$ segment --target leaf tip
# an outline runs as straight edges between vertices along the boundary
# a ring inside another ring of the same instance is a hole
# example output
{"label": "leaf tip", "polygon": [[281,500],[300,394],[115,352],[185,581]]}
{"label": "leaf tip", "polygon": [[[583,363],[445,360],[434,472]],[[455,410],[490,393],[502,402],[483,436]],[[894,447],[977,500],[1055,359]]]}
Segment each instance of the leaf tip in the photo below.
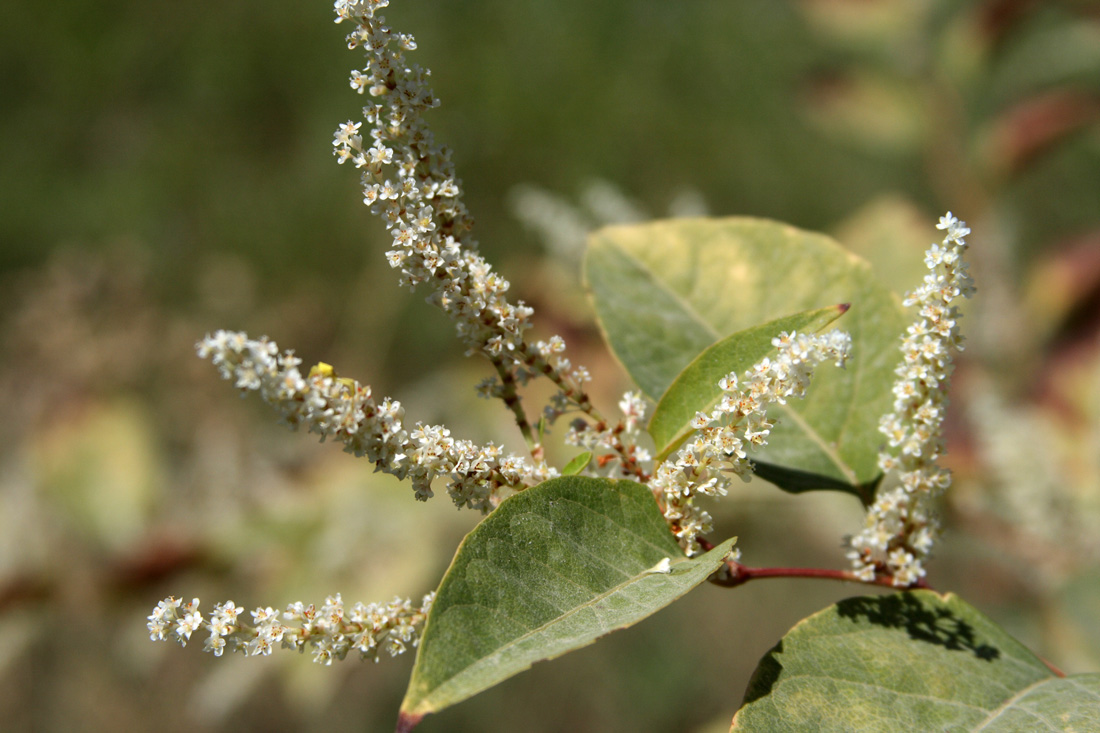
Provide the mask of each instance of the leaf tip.
{"label": "leaf tip", "polygon": [[848,311],[851,307],[851,303],[841,303],[836,306],[838,311],[842,315]]}
{"label": "leaf tip", "polygon": [[396,733],[409,733],[419,724],[425,715],[421,713],[414,713],[407,711],[400,711],[395,732]]}

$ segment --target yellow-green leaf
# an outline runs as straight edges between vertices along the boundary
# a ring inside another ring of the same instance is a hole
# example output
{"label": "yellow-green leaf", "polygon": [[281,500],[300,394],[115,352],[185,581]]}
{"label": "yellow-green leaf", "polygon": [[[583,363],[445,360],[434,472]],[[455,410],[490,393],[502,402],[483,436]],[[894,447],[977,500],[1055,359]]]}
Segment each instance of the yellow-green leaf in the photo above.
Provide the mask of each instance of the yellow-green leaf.
{"label": "yellow-green leaf", "polygon": [[656,401],[699,354],[731,334],[793,313],[831,303],[850,303],[843,326],[853,337],[853,357],[846,369],[819,369],[807,397],[773,411],[780,422],[772,432],[767,447],[752,456],[760,474],[789,490],[845,487],[864,496],[877,479],[878,419],[892,407],[893,370],[900,359],[898,344],[906,322],[898,298],[877,280],[867,263],[848,252],[830,238],[766,220],[746,218],[679,220],[605,228],[592,235],[586,259],[586,280],[606,342],[640,388]]}

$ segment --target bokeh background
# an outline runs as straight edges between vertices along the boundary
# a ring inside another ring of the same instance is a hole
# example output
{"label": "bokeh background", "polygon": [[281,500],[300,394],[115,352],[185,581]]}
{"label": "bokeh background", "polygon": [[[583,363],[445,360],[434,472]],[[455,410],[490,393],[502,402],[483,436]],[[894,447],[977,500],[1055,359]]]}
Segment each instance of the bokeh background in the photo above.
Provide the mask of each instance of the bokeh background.
{"label": "bokeh background", "polygon": [[[130,0],[67,0],[6,6],[0,29],[0,604],[0,722],[11,731],[382,731],[391,729],[413,658],[322,666],[286,651],[264,659],[223,658],[148,640],[144,617],[168,594],[279,607],[340,591],[348,602],[419,596],[434,587],[460,539],[479,519],[440,499],[419,505],[408,489],[330,446],[283,430],[258,400],[243,400],[193,353],[195,339],[222,327],[269,335],[310,362],[324,360],[406,403],[411,418],[448,424],[456,434],[522,447],[504,410],[473,395],[487,365],[464,357],[444,318],[395,284],[383,258],[385,231],[361,206],[356,173],[330,157],[332,131],[362,104],[345,79],[360,57],[347,51],[329,3],[277,0],[165,5]],[[578,278],[583,232],[599,223],[673,215],[755,215],[828,232],[872,261],[899,292],[915,283],[937,217],[949,208],[969,222],[978,295],[963,325],[970,341],[955,384],[948,460],[958,479],[943,509],[951,530],[931,570],[935,587],[958,592],[1067,672],[1100,670],[1100,7],[1093,0],[736,0],[557,0],[402,0],[386,14],[392,27],[415,34],[443,106],[429,117],[439,138],[452,146],[484,251],[536,311],[539,334],[561,333],[596,376],[596,399],[610,411],[625,379],[602,347]],[[729,591],[707,585],[644,623],[521,676],[424,722],[423,731],[725,731],[757,660],[800,618],[861,589],[832,583],[772,580]],[[858,528],[861,512],[849,496],[823,494],[792,498],[756,481],[719,506],[720,535],[738,534],[748,563],[841,566],[841,536]]]}

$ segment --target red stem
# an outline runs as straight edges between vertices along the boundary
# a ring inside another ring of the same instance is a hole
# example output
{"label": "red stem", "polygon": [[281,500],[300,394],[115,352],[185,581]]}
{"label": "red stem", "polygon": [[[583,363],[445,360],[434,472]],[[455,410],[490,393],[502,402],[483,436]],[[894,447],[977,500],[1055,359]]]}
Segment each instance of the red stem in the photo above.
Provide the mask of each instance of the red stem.
{"label": "red stem", "polygon": [[[864,580],[851,571],[822,568],[798,568],[786,567],[752,568],[733,561],[727,561],[729,575],[713,578],[711,582],[724,587],[735,587],[754,579],[784,577],[817,578],[897,588],[891,576],[879,576],[870,581]],[[910,589],[915,588],[931,589],[923,578],[905,587]]]}
{"label": "red stem", "polygon": [[[922,578],[916,582],[906,586],[895,586],[892,576],[881,575],[870,581],[864,580],[851,571],[847,571],[819,568],[790,568],[786,567],[764,568],[752,568],[731,560],[725,561],[730,573],[725,576],[712,576],[711,582],[722,587],[736,587],[754,579],[784,577],[816,578],[858,583],[866,585],[876,585],[900,589],[931,589],[930,585]],[[701,548],[708,551],[714,548],[713,544],[701,536],[697,541]]]}
{"label": "red stem", "polygon": [[1049,661],[1042,657],[1038,657],[1051,671],[1054,674],[1058,677],[1062,678],[1066,677],[1066,673],[1053,664]]}

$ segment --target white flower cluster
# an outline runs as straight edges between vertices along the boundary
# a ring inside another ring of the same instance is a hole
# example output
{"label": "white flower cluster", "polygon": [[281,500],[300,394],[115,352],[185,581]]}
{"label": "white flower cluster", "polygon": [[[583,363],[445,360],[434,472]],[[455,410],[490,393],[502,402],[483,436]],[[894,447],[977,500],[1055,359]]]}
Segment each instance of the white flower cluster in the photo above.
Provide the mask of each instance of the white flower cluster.
{"label": "white flower cluster", "polygon": [[641,436],[647,405],[641,392],[627,391],[618,404],[624,418],[612,426],[603,421],[592,423],[581,417],[572,423],[565,437],[566,444],[585,448],[594,453],[595,458],[586,469],[586,475],[614,478],[630,478],[638,480],[648,477],[652,462],[652,456],[648,450],[636,444]]}
{"label": "white flower cluster", "polygon": [[490,511],[498,488],[505,487],[518,489],[537,484],[557,474],[542,461],[537,466],[513,454],[505,455],[500,447],[490,443],[481,447],[468,440],[454,439],[447,428],[419,423],[410,429],[403,424],[404,411],[400,403],[386,397],[379,403],[372,396],[370,387],[351,379],[337,377],[331,366],[320,364],[304,377],[297,368],[301,361],[290,351],[280,353],[276,344],[265,338],[254,340],[239,332],[219,331],[196,344],[200,357],[210,359],[224,377],[243,390],[259,391],[263,399],[279,411],[282,421],[295,429],[304,425],[309,431],[344,442],[346,452],[367,457],[383,471],[410,481],[418,499],[425,500],[433,495],[431,484],[436,477],[449,477],[448,493],[457,506]]}
{"label": "white flower cluster", "polygon": [[956,299],[971,297],[975,289],[962,255],[967,246],[964,237],[971,231],[949,211],[936,226],[947,233],[941,244],[932,244],[924,260],[931,273],[925,277],[923,285],[906,297],[905,306],[918,306],[918,320],[908,328],[901,347],[903,360],[896,370],[894,411],[881,418],[880,431],[889,439],[879,458],[880,468],[888,475],[896,471],[899,485],[879,492],[868,512],[864,531],[849,539],[849,556],[859,577],[871,581],[880,573],[891,576],[895,586],[907,587],[925,576],[923,561],[929,554],[940,527],[932,511],[932,501],[950,485],[950,472],[937,466],[937,460],[944,450],[942,426],[947,402],[946,391],[953,368],[953,352],[963,349]]}
{"label": "white flower cluster", "polygon": [[161,600],[148,618],[147,628],[153,641],[173,639],[185,647],[193,633],[204,627],[209,634],[204,643],[204,650],[221,657],[227,646],[248,655],[270,655],[277,646],[302,651],[311,647],[315,662],[331,665],[334,659],[344,659],[348,652],[355,650],[377,662],[383,650],[394,657],[418,645],[420,632],[434,599],[434,592],[424,596],[420,608],[413,608],[411,601],[397,598],[386,604],[356,604],[347,610],[339,594],[328,597],[320,609],[300,603],[291,604],[281,616],[271,607],[259,607],[251,612],[252,624],[239,620],[243,609],[230,601],[216,605],[205,625],[197,597],[187,604],[174,597]]}
{"label": "white flower cluster", "polygon": [[773,403],[785,404],[788,398],[804,396],[814,369],[821,362],[832,359],[839,367],[845,364],[851,350],[851,338],[846,332],[834,330],[824,334],[782,333],[771,342],[779,350],[774,360],[766,356],[740,377],[732,371],[718,383],[725,394],[710,413],[697,413],[691,425],[697,432],[674,456],[659,466],[651,484],[671,528],[689,555],[695,555],[702,549],[696,537],[712,530],[712,516],[694,503],[696,495],[725,496],[733,473],[748,481],[751,467],[746,448],[764,446],[774,423],[766,416],[766,408]]}
{"label": "white flower cluster", "polygon": [[348,19],[357,26],[347,37],[349,48],[363,47],[367,57],[366,67],[352,72],[350,85],[360,93],[368,91],[377,101],[362,108],[370,127],[368,142],[359,134],[362,123],[349,121],[338,128],[333,143],[339,162],[349,161],[362,170],[364,200],[373,214],[381,218],[392,236],[392,248],[385,254],[390,265],[401,272],[401,282],[411,288],[428,282],[434,291],[427,299],[453,318],[458,336],[474,352],[480,352],[524,378],[542,373],[552,377],[567,394],[584,382],[586,374],[548,348],[541,349],[524,341],[533,310],[521,301],[513,304],[506,298],[510,285],[477,252],[477,244],[469,235],[473,222],[461,198],[462,192],[447,149],[437,145],[421,114],[439,103],[425,81],[430,72],[406,61],[403,52],[416,49],[413,37],[391,31],[377,12],[388,5],[388,0],[336,0],[337,23]]}

